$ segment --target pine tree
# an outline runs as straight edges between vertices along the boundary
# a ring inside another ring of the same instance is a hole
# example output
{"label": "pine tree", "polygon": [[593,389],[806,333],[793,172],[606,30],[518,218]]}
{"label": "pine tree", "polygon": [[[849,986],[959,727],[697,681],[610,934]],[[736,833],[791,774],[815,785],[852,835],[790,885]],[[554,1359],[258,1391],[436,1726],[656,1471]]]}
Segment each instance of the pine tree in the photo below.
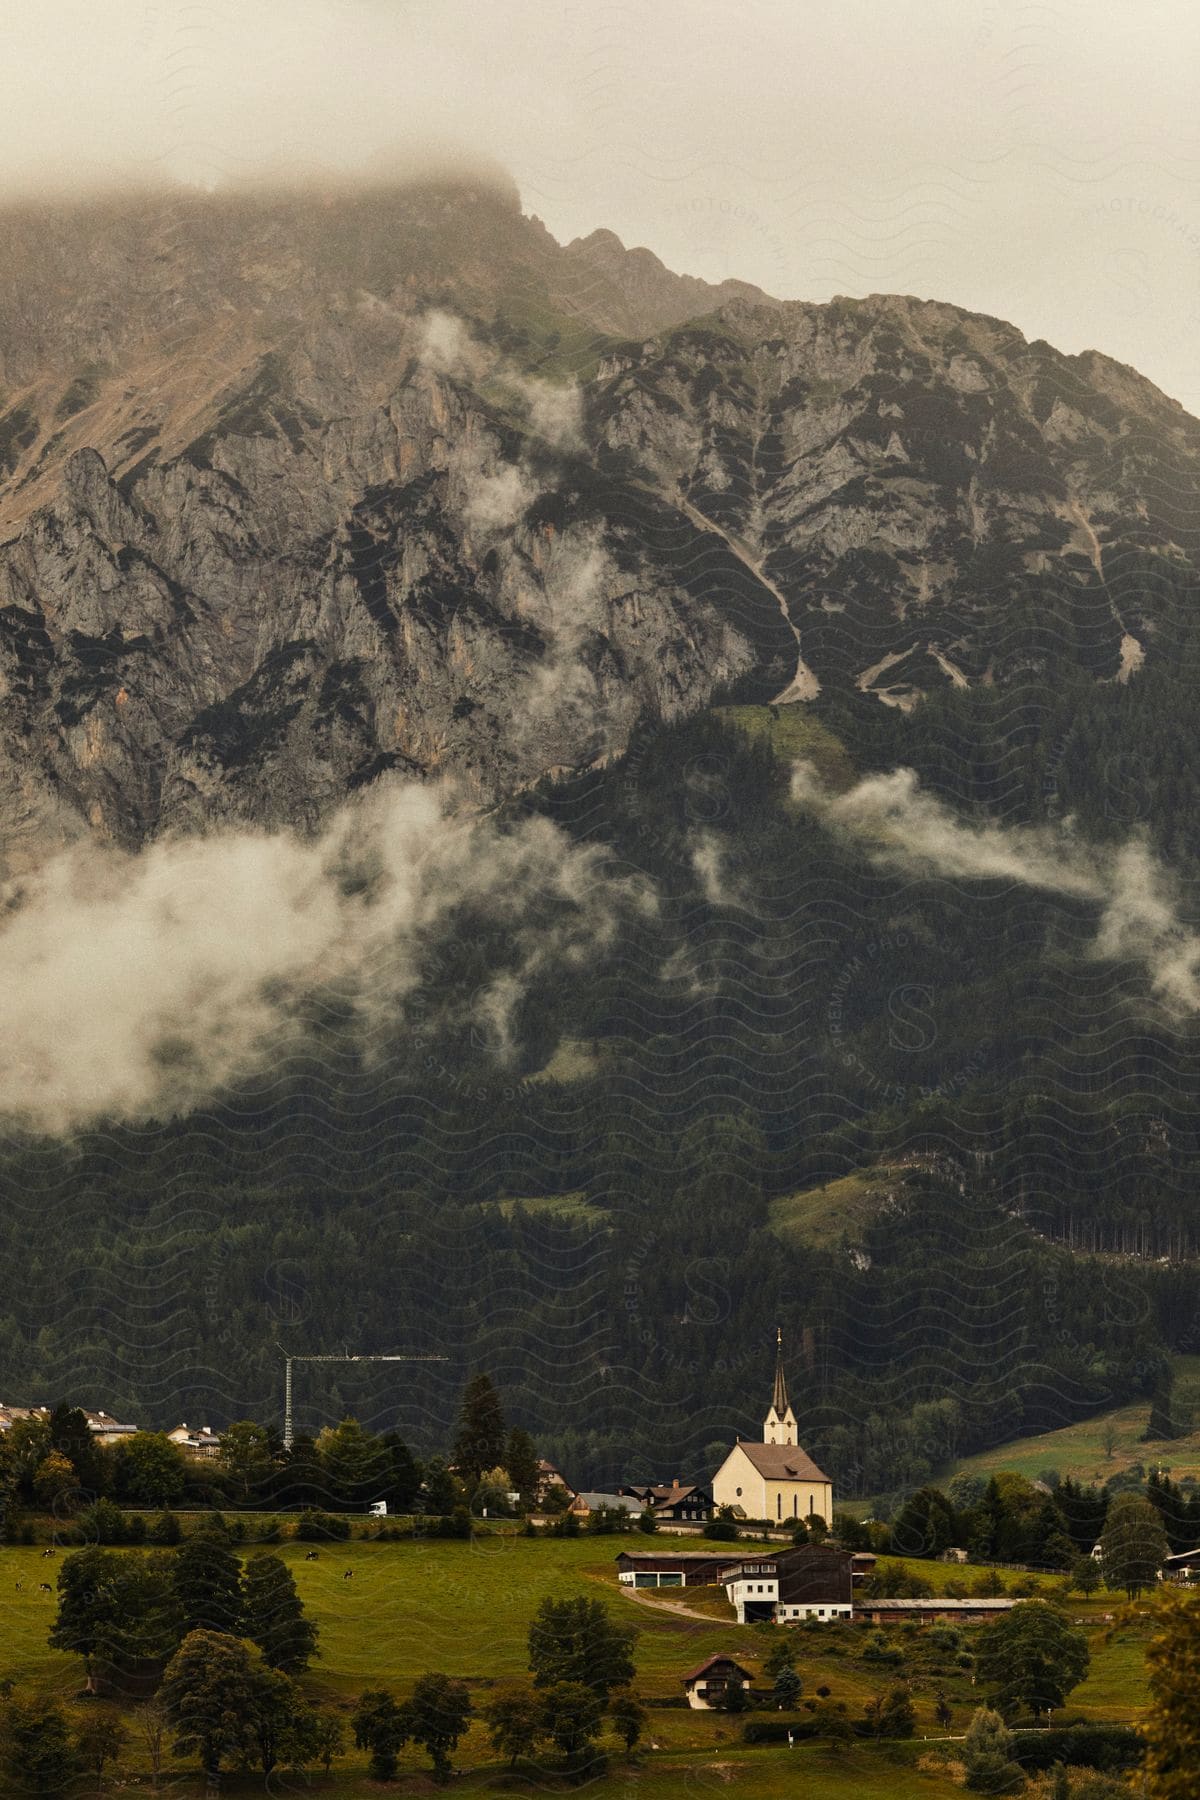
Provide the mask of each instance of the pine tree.
{"label": "pine tree", "polygon": [[482,1373],[470,1379],[465,1387],[461,1404],[458,1431],[453,1450],[454,1463],[461,1478],[476,1482],[484,1470],[503,1465],[507,1433],[498,1395],[489,1377]]}
{"label": "pine tree", "polygon": [[1172,1407],[1174,1376],[1169,1363],[1160,1372],[1153,1391],[1148,1425],[1143,1437],[1144,1441],[1155,1440],[1172,1440],[1177,1434]]}
{"label": "pine tree", "polygon": [[307,1618],[291,1572],[281,1557],[271,1554],[258,1554],[250,1560],[245,1569],[242,1610],[242,1633],[261,1649],[265,1663],[273,1669],[293,1674],[303,1671],[315,1653],[318,1627]]}
{"label": "pine tree", "polygon": [[532,1437],[520,1427],[514,1427],[509,1431],[502,1465],[507,1469],[514,1489],[520,1494],[523,1501],[530,1502],[535,1500],[539,1477],[538,1457]]}

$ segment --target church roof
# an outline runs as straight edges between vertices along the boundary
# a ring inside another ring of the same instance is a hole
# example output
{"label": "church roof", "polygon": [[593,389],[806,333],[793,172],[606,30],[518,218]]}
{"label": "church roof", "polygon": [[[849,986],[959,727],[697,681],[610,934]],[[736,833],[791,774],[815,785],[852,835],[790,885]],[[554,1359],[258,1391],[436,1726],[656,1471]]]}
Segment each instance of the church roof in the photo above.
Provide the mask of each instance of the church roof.
{"label": "church roof", "polygon": [[744,1452],[759,1474],[768,1479],[780,1481],[791,1480],[827,1483],[829,1479],[803,1450],[794,1445],[781,1445],[739,1440],[736,1447]]}

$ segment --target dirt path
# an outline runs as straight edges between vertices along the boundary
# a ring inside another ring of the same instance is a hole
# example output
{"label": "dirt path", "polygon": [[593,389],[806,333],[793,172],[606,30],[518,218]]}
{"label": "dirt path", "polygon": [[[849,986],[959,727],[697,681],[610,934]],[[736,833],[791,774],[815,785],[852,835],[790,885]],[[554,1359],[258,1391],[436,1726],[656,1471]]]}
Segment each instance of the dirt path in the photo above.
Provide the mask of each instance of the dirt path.
{"label": "dirt path", "polygon": [[655,1613],[670,1613],[689,1620],[698,1622],[712,1629],[718,1629],[721,1622],[706,1614],[698,1612],[680,1602],[668,1601],[650,1600],[646,1594],[622,1585],[619,1590],[626,1598],[649,1609]]}

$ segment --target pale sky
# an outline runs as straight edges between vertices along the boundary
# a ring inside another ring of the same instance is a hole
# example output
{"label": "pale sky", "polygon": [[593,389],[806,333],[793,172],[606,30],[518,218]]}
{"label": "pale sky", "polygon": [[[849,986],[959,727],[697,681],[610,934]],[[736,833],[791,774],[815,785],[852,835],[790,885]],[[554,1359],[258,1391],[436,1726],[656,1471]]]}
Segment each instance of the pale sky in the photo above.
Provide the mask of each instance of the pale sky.
{"label": "pale sky", "polygon": [[512,170],[527,205],[563,240],[604,225],[688,273],[753,280],[779,297],[813,299],[891,290],[947,300],[1002,317],[1070,352],[1093,346],[1134,365],[1200,414],[1200,8],[1190,0],[766,0],[205,0],[6,0],[0,6],[0,162],[8,185],[172,174],[207,184],[280,164],[298,173],[365,167],[393,147],[432,140],[481,150]]}

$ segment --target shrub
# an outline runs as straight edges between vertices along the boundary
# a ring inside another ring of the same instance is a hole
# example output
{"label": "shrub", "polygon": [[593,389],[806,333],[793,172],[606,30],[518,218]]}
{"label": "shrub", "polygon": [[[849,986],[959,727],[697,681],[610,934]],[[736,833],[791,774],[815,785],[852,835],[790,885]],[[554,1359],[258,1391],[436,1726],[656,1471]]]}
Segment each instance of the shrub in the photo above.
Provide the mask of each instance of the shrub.
{"label": "shrub", "polygon": [[304,1541],[346,1541],[350,1536],[350,1522],[345,1518],[327,1514],[317,1509],[309,1508],[301,1513],[296,1523],[294,1535],[296,1539]]}
{"label": "shrub", "polygon": [[1082,1724],[1022,1734],[1014,1740],[1013,1758],[1027,1770],[1049,1769],[1055,1762],[1111,1773],[1118,1773],[1136,1767],[1141,1758],[1144,1745],[1141,1736],[1133,1727],[1117,1724]]}
{"label": "shrub", "polygon": [[703,1535],[709,1540],[721,1542],[737,1541],[739,1535],[736,1523],[732,1520],[717,1518],[708,1522],[705,1526]]}

